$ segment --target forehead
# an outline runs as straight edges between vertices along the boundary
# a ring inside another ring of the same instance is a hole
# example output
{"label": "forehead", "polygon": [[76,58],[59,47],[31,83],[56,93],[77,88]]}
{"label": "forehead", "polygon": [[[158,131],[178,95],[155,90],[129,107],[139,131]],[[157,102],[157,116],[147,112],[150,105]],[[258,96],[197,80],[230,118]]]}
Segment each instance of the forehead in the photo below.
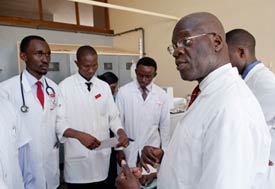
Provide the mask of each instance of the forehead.
{"label": "forehead", "polygon": [[96,54],[88,53],[84,53],[86,54],[82,54],[80,57],[79,62],[84,64],[85,63],[97,63],[97,55]]}
{"label": "forehead", "polygon": [[187,16],[179,21],[176,25],[173,32],[173,36],[172,38],[173,40],[179,38],[181,38],[187,36],[204,33],[207,29],[207,19],[202,19],[201,17],[193,16]]}
{"label": "forehead", "polygon": [[41,51],[50,51],[50,50],[49,46],[47,42],[40,40],[34,39],[32,40],[31,40],[26,50]]}
{"label": "forehead", "polygon": [[136,67],[137,72],[142,73],[148,73],[149,74],[155,72],[155,68],[152,66],[148,66],[140,64],[137,68]]}

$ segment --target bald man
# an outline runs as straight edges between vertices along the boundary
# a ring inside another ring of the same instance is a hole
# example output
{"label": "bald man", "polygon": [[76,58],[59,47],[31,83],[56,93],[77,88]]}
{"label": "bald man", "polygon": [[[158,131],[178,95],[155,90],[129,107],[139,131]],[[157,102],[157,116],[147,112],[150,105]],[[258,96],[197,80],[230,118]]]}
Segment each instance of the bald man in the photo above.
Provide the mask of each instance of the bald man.
{"label": "bald man", "polygon": [[228,49],[225,39],[225,33],[222,25],[216,16],[209,13],[201,12],[188,15],[182,18],[176,25],[173,32],[172,40],[172,44],[168,49],[171,54],[175,59],[176,66],[183,80],[192,81],[199,81],[195,91],[198,95],[196,99],[193,93],[193,104],[192,102],[177,126],[169,144],[165,151],[158,148],[147,146],[143,149],[141,160],[144,167],[147,168],[147,163],[156,166],[161,163],[158,175],[158,189],[257,189],[261,187],[266,177],[267,163],[269,158],[270,136],[261,108],[255,97],[240,77],[236,68],[233,68],[229,61]]}
{"label": "bald man", "polygon": [[[247,31],[243,29],[235,29],[226,33],[226,40],[228,45],[230,60],[233,66],[237,67],[239,73],[242,77],[248,86],[254,94],[259,102],[263,110],[266,122],[269,127],[272,138],[271,152],[270,156],[270,160],[269,164],[270,168],[274,173],[275,151],[275,88],[275,77],[274,73],[269,70],[263,63],[256,58],[255,51],[256,41],[253,35]],[[275,176],[271,177],[269,184],[274,186],[269,188],[275,188]]]}

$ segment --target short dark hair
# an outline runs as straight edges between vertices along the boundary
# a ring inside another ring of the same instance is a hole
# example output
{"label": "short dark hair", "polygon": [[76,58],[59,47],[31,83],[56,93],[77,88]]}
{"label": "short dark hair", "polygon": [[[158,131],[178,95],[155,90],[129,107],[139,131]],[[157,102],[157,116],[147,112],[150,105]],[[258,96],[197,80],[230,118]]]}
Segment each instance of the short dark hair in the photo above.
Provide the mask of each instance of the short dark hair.
{"label": "short dark hair", "polygon": [[116,83],[118,82],[118,78],[114,73],[110,72],[106,72],[103,74],[98,76],[98,78],[106,82],[110,85],[111,84]]}
{"label": "short dark hair", "polygon": [[140,65],[149,66],[151,66],[155,68],[155,71],[157,71],[157,65],[156,61],[152,58],[148,57],[144,57],[140,59],[139,59],[137,63],[136,68]]}
{"label": "short dark hair", "polygon": [[46,41],[43,37],[35,35],[30,35],[25,37],[24,37],[21,42],[20,45],[20,52],[25,52],[27,48],[28,48],[31,41],[34,40],[40,40],[46,42]]}
{"label": "short dark hair", "polygon": [[226,33],[226,41],[228,45],[238,46],[242,46],[248,49],[250,53],[254,55],[255,53],[256,40],[255,39],[253,35],[247,31],[243,29],[234,29]]}
{"label": "short dark hair", "polygon": [[97,55],[97,54],[96,50],[92,47],[88,45],[84,45],[84,46],[79,47],[76,54],[77,60],[80,60],[81,56],[83,56],[87,54]]}

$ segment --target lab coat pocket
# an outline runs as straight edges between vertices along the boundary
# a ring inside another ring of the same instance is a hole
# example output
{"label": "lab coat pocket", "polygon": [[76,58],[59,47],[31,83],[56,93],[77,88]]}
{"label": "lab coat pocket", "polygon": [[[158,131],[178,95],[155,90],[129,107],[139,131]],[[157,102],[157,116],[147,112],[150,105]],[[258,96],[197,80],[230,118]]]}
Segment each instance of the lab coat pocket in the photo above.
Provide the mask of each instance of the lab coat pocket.
{"label": "lab coat pocket", "polygon": [[79,142],[78,140],[74,139],[67,139],[64,145],[65,147],[64,151],[66,160],[71,161],[76,161],[86,159],[88,157],[88,153],[89,149],[88,149]]}
{"label": "lab coat pocket", "polygon": [[48,155],[50,156],[46,159],[45,170],[46,168],[46,176],[48,179],[51,178],[50,180],[55,180],[54,184],[55,183],[58,183],[57,180],[58,182],[57,178],[59,178],[59,149],[57,148],[53,148]]}
{"label": "lab coat pocket", "polygon": [[50,110],[53,110],[57,107],[58,103],[57,99],[55,95],[56,94],[50,94],[48,100]]}

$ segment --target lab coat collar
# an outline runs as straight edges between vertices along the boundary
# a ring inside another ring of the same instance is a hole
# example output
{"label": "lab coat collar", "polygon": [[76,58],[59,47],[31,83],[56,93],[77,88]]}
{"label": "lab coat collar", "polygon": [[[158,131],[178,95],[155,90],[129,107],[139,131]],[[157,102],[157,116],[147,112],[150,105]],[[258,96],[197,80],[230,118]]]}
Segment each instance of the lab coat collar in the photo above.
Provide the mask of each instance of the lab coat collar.
{"label": "lab coat collar", "polygon": [[[146,86],[146,89],[148,90],[148,94],[149,93],[153,91],[153,87],[154,85],[152,81],[151,83]],[[141,88],[137,80],[135,80],[133,81],[136,87],[140,92],[141,90]]]}
{"label": "lab coat collar", "polygon": [[232,64],[228,63],[215,70],[212,72],[205,78],[200,82],[199,87],[201,92],[200,96],[206,95],[210,94],[210,95],[216,91],[220,88],[224,87],[223,84],[224,83],[223,80],[231,80],[231,82],[234,82],[235,80],[231,78],[239,78],[237,77],[230,77],[231,74],[235,74],[238,75],[238,72],[236,68],[232,68]]}
{"label": "lab coat collar", "polygon": [[97,80],[98,79],[94,76],[88,81],[84,78],[77,72],[76,75],[77,80],[80,85],[83,85],[87,82],[91,82],[93,86],[97,86],[98,85]]}

